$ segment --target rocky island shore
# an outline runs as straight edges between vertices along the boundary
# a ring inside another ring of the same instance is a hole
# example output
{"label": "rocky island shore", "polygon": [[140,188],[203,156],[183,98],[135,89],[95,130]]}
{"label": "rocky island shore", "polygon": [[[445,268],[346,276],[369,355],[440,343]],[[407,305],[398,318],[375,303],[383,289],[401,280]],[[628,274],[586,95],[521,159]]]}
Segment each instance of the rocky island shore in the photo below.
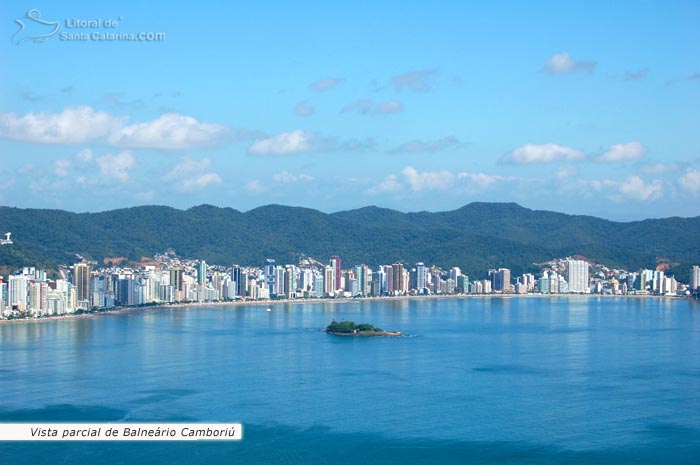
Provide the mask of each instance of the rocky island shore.
{"label": "rocky island shore", "polygon": [[330,334],[340,336],[358,336],[363,337],[380,336],[390,336],[388,337],[402,336],[403,334],[397,331],[386,331],[367,323],[357,324],[351,321],[344,320],[339,322],[333,321],[326,327],[325,332]]}

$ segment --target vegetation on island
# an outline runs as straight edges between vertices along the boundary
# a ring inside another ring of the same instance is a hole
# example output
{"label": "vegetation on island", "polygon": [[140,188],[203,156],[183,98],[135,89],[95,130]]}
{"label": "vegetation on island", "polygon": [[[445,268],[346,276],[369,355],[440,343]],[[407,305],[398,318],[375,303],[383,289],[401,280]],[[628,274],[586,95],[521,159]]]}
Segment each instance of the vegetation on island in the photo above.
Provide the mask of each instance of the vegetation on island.
{"label": "vegetation on island", "polygon": [[532,210],[513,203],[472,203],[453,211],[404,213],[384,208],[370,207],[328,214],[313,209],[270,205],[243,212],[234,209],[203,205],[184,210],[161,206],[145,206],[94,213],[75,213],[58,210],[0,207],[0,233],[12,232],[13,245],[0,245],[0,267],[5,266],[4,275],[20,266],[54,267],[58,264],[73,264],[78,254],[101,264],[106,257],[124,257],[133,262],[171,248],[181,257],[200,259],[216,264],[261,265],[266,258],[275,258],[278,263],[297,263],[301,253],[325,262],[331,255],[339,255],[345,264],[365,264],[374,267],[399,261],[412,265],[417,262],[444,267],[458,266],[469,276],[482,276],[488,268],[509,267],[514,275],[538,270],[532,263],[542,263],[554,258],[579,254],[609,266],[632,270],[655,267],[663,257],[684,278],[690,265],[700,263],[700,248],[696,247],[700,231],[700,217],[653,219],[629,222],[616,222],[593,217]]}
{"label": "vegetation on island", "polygon": [[337,322],[334,320],[327,326],[326,331],[330,333],[345,334],[383,334],[384,332],[382,329],[366,323],[357,324],[351,321],[344,320]]}

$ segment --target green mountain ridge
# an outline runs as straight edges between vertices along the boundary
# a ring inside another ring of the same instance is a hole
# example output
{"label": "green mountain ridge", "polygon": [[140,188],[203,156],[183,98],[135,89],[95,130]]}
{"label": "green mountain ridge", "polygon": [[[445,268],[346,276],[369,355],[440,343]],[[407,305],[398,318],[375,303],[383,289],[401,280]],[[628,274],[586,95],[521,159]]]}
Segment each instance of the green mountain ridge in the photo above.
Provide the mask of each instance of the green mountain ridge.
{"label": "green mountain ridge", "polygon": [[0,207],[0,232],[11,231],[14,244],[0,247],[0,266],[13,267],[36,265],[52,268],[58,264],[75,262],[75,253],[100,262],[106,257],[126,257],[135,261],[172,248],[182,257],[204,259],[211,263],[224,264],[261,265],[265,258],[275,258],[280,263],[297,263],[300,253],[324,261],[333,255],[341,256],[345,264],[366,264],[373,266],[401,261],[409,265],[419,261],[444,267],[459,266],[472,276],[482,276],[488,268],[505,266],[517,273],[535,269],[532,264],[577,254],[611,266],[634,270],[644,267],[655,267],[660,260],[668,261],[683,279],[690,264],[700,264],[700,217],[653,219],[630,222],[616,222],[594,217],[528,209],[514,203],[490,203],[476,202],[452,211],[406,213],[373,206],[328,214],[309,208],[267,205],[244,212],[235,209],[203,205],[181,210],[165,206],[142,206],[95,213],[75,213],[59,210],[27,209]]}

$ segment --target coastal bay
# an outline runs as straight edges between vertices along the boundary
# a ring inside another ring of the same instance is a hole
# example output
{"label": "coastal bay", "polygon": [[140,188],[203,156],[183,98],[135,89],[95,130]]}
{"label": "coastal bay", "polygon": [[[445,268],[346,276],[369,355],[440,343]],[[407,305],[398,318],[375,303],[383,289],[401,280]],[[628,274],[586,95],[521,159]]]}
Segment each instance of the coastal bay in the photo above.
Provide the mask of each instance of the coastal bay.
{"label": "coastal bay", "polygon": [[[384,299],[357,301],[278,303],[268,313],[259,305],[200,305],[119,313],[106,317],[46,320],[41,324],[9,324],[0,326],[0,388],[3,393],[0,421],[177,421],[240,421],[248,431],[242,443],[216,448],[179,444],[141,448],[82,445],[69,454],[67,445],[0,445],[0,453],[13,463],[35,463],[57,457],[85,461],[88,457],[106,464],[161,459],[179,463],[274,463],[287,460],[324,464],[332,444],[344,444],[339,464],[401,457],[402,463],[528,463],[533,456],[541,463],[691,463],[700,451],[700,414],[695,393],[700,387],[700,323],[698,302],[684,299],[573,297],[550,298]],[[364,321],[412,335],[404,338],[330,338],[320,331],[332,320]],[[343,402],[352,402],[352,410],[343,410]]]}

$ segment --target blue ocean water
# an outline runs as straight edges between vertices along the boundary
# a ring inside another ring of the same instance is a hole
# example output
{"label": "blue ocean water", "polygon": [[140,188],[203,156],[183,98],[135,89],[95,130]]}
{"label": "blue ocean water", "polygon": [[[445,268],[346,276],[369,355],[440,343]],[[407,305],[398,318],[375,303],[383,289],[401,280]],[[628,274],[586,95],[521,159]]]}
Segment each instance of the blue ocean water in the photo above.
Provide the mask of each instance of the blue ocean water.
{"label": "blue ocean water", "polygon": [[[0,421],[195,421],[244,423],[244,438],[241,442],[165,443],[0,443],[0,463],[200,464],[395,464],[595,464],[700,464],[700,302],[683,300],[579,297],[491,298],[393,300],[270,305],[270,312],[263,306],[225,306],[165,308],[91,318],[0,324]],[[346,338],[320,332],[333,319],[348,319],[406,333],[411,337]]]}

